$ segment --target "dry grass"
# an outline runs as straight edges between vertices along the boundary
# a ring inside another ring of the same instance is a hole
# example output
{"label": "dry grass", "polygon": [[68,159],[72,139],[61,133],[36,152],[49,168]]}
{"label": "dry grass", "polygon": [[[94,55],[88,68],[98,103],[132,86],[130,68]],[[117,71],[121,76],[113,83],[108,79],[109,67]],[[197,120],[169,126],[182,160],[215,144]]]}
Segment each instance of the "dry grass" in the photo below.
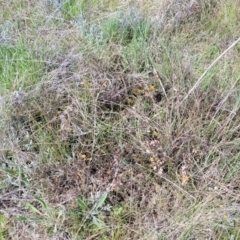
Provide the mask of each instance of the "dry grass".
{"label": "dry grass", "polygon": [[0,173],[0,239],[152,239],[238,239],[240,235],[239,150],[240,135],[238,118],[239,110],[239,38],[238,34],[240,4],[235,0],[195,0],[188,2],[180,0],[152,1],[151,5],[145,1],[83,1],[22,1],[12,1],[0,1],[4,12],[0,20],[0,84],[1,88],[0,111]]}

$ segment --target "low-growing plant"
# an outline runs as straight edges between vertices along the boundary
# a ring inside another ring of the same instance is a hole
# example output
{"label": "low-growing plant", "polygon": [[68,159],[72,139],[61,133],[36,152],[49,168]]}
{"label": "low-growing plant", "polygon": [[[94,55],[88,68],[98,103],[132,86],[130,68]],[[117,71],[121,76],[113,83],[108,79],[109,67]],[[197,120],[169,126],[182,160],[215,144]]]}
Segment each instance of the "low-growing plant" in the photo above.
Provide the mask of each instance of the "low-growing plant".
{"label": "low-growing plant", "polygon": [[18,217],[17,220],[21,222],[32,222],[46,227],[49,234],[54,233],[56,233],[59,229],[61,224],[63,223],[64,219],[63,209],[59,208],[58,209],[54,209],[50,208],[48,204],[41,198],[37,197],[34,198],[36,204],[31,203],[27,202],[23,202],[23,205],[29,210],[27,214]]}

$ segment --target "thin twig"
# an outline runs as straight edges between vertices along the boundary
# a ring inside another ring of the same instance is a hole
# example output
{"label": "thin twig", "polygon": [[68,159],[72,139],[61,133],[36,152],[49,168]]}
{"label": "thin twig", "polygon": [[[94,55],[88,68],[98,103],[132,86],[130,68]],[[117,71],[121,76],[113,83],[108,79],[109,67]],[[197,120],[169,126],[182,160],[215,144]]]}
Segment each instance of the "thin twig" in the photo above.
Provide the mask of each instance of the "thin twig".
{"label": "thin twig", "polygon": [[172,181],[170,180],[166,177],[162,175],[161,178],[162,178],[166,181],[174,186],[182,192],[184,193],[191,198],[196,202],[196,198],[188,192]]}
{"label": "thin twig", "polygon": [[158,71],[154,68],[153,70],[155,75],[156,74],[159,80],[159,82],[163,91],[164,95],[165,95],[166,99],[168,99],[167,96],[167,94],[164,87],[162,82],[161,77]]}
{"label": "thin twig", "polygon": [[180,105],[184,102],[195,89],[200,85],[203,80],[205,76],[208,72],[222,57],[232,48],[240,41],[240,36],[236,41],[231,44],[220,56],[216,58],[204,72],[197,81],[194,85],[188,92],[186,96],[184,98]]}

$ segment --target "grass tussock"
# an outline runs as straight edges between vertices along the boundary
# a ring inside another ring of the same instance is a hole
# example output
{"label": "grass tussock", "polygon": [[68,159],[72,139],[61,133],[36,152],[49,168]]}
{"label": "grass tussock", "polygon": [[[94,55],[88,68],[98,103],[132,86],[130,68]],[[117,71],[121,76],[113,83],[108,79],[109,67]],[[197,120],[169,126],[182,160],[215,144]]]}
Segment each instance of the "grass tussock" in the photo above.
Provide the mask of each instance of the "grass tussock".
{"label": "grass tussock", "polygon": [[3,14],[0,19],[0,167],[0,239],[66,239],[240,239],[239,174],[240,169],[239,156],[240,128],[238,119],[239,109],[239,32],[239,1],[194,0],[189,2],[178,0],[154,1],[150,4],[145,1],[127,2],[111,1],[23,1],[19,3],[12,0],[1,2]]}

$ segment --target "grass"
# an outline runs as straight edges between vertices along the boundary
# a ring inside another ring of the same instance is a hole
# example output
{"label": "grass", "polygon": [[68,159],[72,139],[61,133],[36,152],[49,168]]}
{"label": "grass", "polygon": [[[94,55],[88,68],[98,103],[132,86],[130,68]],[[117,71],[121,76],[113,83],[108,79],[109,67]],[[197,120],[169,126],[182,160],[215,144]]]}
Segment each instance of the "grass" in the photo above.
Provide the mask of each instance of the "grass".
{"label": "grass", "polygon": [[21,40],[14,46],[3,45],[0,47],[1,71],[0,69],[1,74],[0,79],[1,77],[1,87],[2,91],[17,89],[22,87],[26,87],[29,83],[31,84],[37,82],[39,78],[40,72],[41,74],[42,63],[35,57],[33,55],[27,48],[26,44],[22,43]]}
{"label": "grass", "polygon": [[104,1],[100,0],[84,1],[23,1],[19,3],[14,0],[1,2],[3,14],[0,18],[0,177],[0,239],[19,239],[23,236],[27,239],[99,239],[103,240],[132,239],[187,239],[240,239],[239,188],[239,143],[240,139],[238,118],[240,102],[239,97],[239,3],[235,0],[197,0],[190,3],[185,1],[152,1],[150,5],[145,1]]}

